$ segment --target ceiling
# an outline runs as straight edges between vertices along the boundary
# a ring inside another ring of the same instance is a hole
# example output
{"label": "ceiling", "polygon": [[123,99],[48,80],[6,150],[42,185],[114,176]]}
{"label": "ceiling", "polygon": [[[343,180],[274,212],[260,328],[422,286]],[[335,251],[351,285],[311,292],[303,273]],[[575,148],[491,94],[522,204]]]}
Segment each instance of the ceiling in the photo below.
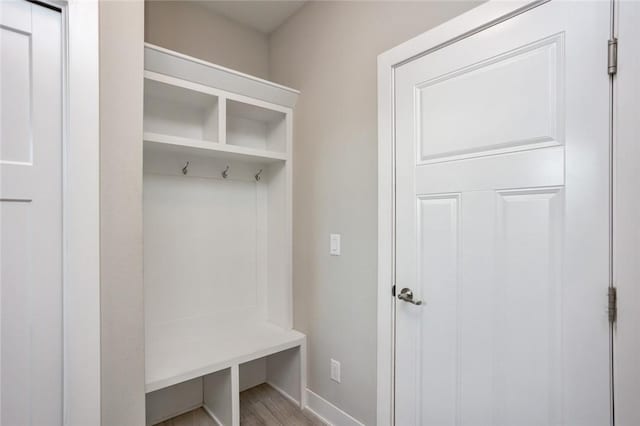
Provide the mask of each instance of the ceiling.
{"label": "ceiling", "polygon": [[268,0],[256,1],[246,0],[226,1],[208,0],[201,3],[211,10],[232,20],[266,34],[270,33],[278,27],[300,8],[304,5],[307,0]]}

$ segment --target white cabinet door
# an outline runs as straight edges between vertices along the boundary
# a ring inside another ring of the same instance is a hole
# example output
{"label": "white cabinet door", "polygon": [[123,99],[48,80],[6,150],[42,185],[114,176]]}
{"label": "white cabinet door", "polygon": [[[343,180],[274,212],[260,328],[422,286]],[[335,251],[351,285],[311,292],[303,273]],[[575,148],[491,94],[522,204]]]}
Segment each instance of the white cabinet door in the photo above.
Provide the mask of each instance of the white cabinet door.
{"label": "white cabinet door", "polygon": [[399,294],[404,286],[425,303],[418,306],[396,298],[396,425],[421,425],[550,425],[601,426],[609,423],[609,330],[606,307],[609,267],[609,147],[607,45],[610,15],[608,2],[550,2],[400,66],[395,72],[396,133],[396,287]]}
{"label": "white cabinet door", "polygon": [[2,1],[0,5],[0,234],[0,420],[1,426],[62,425],[62,271],[61,262],[62,244],[61,187],[62,135],[61,16],[59,12],[24,1]]}

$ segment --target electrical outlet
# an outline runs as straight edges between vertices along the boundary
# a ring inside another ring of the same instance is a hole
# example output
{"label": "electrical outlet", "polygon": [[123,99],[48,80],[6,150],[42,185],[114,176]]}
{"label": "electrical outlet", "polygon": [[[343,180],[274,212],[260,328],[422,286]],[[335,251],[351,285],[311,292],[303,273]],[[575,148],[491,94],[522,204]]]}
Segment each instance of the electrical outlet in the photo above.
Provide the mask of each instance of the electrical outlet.
{"label": "electrical outlet", "polygon": [[340,383],[341,381],[341,366],[340,362],[333,359],[331,359],[331,380],[336,381],[334,382]]}

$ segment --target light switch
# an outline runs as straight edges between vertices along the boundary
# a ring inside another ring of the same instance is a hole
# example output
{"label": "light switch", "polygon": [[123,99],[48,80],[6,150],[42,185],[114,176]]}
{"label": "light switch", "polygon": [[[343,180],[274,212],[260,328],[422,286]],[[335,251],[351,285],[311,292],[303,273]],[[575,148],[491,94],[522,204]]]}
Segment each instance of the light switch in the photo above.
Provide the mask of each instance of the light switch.
{"label": "light switch", "polygon": [[335,256],[339,256],[341,253],[341,235],[339,234],[330,234],[330,255]]}

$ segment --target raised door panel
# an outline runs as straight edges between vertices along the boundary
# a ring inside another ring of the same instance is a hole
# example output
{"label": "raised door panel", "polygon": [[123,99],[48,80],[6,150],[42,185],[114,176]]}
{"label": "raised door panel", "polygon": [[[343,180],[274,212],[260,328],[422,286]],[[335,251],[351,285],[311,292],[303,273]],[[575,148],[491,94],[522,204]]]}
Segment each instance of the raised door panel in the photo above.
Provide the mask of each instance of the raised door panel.
{"label": "raised door panel", "polygon": [[559,143],[558,130],[562,85],[561,81],[563,37],[558,35],[506,52],[473,65],[442,75],[416,85],[416,95],[417,135],[419,139],[418,162],[431,162],[486,155],[498,152],[506,152]]}
{"label": "raised door panel", "polygon": [[32,163],[31,113],[32,109],[31,54],[31,34],[20,29],[2,26],[0,30],[0,61],[3,65],[3,69],[0,75],[0,86],[2,90],[1,110],[0,159],[1,163]]}

